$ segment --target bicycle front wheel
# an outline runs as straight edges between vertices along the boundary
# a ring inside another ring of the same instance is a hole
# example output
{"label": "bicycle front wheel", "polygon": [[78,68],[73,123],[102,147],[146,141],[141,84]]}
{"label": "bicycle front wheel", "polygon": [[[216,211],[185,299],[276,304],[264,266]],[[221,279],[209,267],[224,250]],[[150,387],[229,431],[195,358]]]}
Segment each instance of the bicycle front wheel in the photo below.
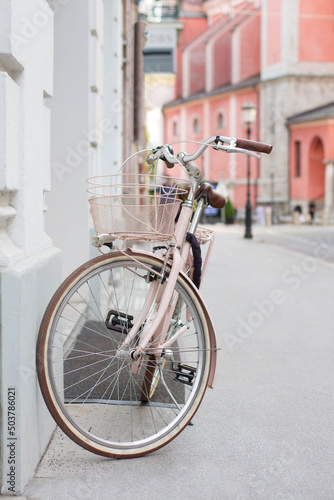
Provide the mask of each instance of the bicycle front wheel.
{"label": "bicycle front wheel", "polygon": [[[150,269],[158,270],[163,268],[161,260],[153,256],[131,252],[137,261],[120,253],[114,253],[94,259],[77,269],[59,288],[52,299],[44,315],[39,334],[37,349],[37,367],[40,384],[44,399],[55,421],[68,436],[81,446],[100,455],[120,458],[140,456],[160,448],[177,436],[191,420],[199,406],[207,386],[210,361],[210,340],[205,316],[194,289],[186,278],[180,274],[175,287],[174,299],[178,304],[168,331],[169,339],[185,324],[188,328],[171,346],[162,358],[156,358],[150,354],[144,356],[138,364],[119,347],[141,311],[155,275]],[[141,326],[154,314],[154,303]],[[140,329],[129,348],[135,347],[140,337]]]}

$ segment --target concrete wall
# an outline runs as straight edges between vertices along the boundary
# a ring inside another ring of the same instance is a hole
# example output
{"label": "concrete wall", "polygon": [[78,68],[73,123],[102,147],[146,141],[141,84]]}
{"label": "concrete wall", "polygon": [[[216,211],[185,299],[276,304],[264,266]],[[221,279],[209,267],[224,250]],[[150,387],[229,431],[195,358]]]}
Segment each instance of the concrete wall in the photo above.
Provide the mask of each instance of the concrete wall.
{"label": "concrete wall", "polygon": [[1,436],[0,477],[1,492],[20,492],[31,476],[49,440],[54,427],[42,401],[36,377],[35,362],[36,339],[41,318],[48,301],[60,281],[60,254],[44,231],[44,215],[45,209],[44,192],[50,189],[50,144],[49,140],[50,124],[50,113],[45,104],[53,92],[53,14],[46,0],[16,1],[3,0],[0,4],[0,217],[0,301]]}

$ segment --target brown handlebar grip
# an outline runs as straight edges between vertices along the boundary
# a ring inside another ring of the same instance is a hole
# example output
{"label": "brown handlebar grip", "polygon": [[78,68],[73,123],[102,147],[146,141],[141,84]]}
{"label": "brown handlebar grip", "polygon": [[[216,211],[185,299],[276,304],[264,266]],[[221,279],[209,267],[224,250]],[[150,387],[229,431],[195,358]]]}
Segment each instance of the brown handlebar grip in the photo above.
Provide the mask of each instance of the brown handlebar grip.
{"label": "brown handlebar grip", "polygon": [[200,186],[200,187],[196,194],[196,198],[199,194],[199,193],[204,191],[207,193],[208,199],[209,204],[214,208],[220,209],[224,207],[226,202],[226,199],[213,189],[211,185],[209,183],[205,182]]}
{"label": "brown handlebar grip", "polygon": [[237,139],[236,142],[236,147],[260,153],[263,153],[270,154],[273,148],[273,146],[268,144],[258,142],[244,139]]}

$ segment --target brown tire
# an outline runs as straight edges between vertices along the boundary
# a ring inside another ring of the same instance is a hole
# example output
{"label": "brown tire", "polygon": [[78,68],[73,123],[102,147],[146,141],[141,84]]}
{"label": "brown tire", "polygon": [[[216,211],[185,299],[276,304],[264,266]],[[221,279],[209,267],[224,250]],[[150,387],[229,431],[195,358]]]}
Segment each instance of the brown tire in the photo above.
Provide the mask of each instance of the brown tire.
{"label": "brown tire", "polygon": [[[147,267],[162,268],[162,261],[157,257],[133,251],[129,257],[117,252],[91,260],[81,266],[68,277],[55,293],[46,310],[41,324],[37,346],[37,369],[42,394],[50,412],[59,426],[71,439],[84,448],[103,456],[122,458],[136,457],[154,451],[174,439],[186,426],[193,417],[199,406],[206,390],[210,363],[210,339],[204,312],[193,285],[183,273],[179,275],[175,288],[185,305],[179,321],[184,323],[191,314],[186,337],[181,335],[171,348],[179,365],[191,363],[197,371],[192,386],[184,385],[175,375],[172,362],[164,364],[164,379],[179,406],[175,405],[160,383],[152,390],[156,361],[152,358],[145,370],[133,370],[133,362],[125,349],[119,349],[143,305],[150,284],[147,278]],[[144,404],[145,395],[149,396]]]}

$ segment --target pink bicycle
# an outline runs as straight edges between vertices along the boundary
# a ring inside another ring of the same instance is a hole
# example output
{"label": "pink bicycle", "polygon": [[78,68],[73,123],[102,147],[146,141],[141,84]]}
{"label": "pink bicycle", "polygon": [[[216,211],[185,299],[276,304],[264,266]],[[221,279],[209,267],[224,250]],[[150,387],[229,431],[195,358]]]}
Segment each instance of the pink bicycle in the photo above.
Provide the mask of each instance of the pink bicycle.
{"label": "pink bicycle", "polygon": [[[109,252],[82,265],[63,282],[49,303],[41,324],[37,348],[37,368],[42,393],[50,412],[61,429],[79,445],[97,454],[117,458],[137,457],[156,450],[171,441],[190,423],[201,402],[207,387],[213,387],[217,360],[217,343],[213,324],[199,291],[201,273],[206,264],[214,235],[213,231],[199,226],[199,221],[206,205],[223,208],[225,200],[202,180],[201,172],[194,162],[209,146],[219,151],[248,154],[260,158],[259,152],[270,153],[272,146],[252,141],[216,136],[205,140],[193,155],[181,152],[175,157],[169,145],[157,148],[148,155],[147,161],[152,167],[147,181],[138,182],[130,173],[89,179],[90,201],[96,234],[92,243],[100,249],[103,245]],[[187,174],[189,181],[162,178],[155,173],[156,161],[163,159],[169,168],[179,163]],[[129,241],[151,243],[152,250],[135,249],[128,246]],[[199,256],[199,246],[209,242],[204,267]]]}

